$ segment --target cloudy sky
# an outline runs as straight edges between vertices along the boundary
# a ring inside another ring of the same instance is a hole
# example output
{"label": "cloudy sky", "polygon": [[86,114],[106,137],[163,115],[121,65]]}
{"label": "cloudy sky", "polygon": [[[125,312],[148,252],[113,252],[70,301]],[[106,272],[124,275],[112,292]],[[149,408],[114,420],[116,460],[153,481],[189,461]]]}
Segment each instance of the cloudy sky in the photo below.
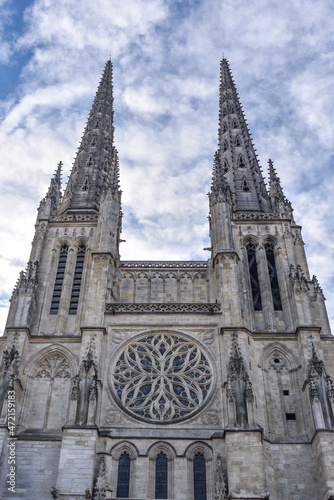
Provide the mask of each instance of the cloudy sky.
{"label": "cloudy sky", "polygon": [[4,326],[9,298],[20,271],[24,268],[29,257],[37,206],[45,194],[51,177],[60,159],[64,162],[64,183],[68,176],[105,62],[111,57],[114,65],[114,80],[116,143],[120,158],[124,221],[121,252],[123,259],[207,259],[209,254],[201,249],[209,246],[208,227],[208,198],[213,157],[217,144],[219,63],[223,53],[229,61],[262,167],[267,171],[267,160],[272,157],[287,196],[294,206],[296,222],[302,225],[311,274],[316,274],[324,290],[330,315],[334,320],[334,243],[331,237],[334,226],[333,196],[334,80],[333,33],[334,3],[329,0],[255,0],[93,0],[0,0],[0,167],[1,171],[0,222],[0,313],[0,330]]}

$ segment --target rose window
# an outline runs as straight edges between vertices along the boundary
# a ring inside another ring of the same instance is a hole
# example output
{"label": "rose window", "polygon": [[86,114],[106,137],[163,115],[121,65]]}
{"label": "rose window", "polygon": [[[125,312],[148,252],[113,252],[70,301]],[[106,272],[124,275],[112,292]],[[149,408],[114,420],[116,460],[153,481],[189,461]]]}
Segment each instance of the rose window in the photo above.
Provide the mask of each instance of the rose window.
{"label": "rose window", "polygon": [[213,372],[208,356],[199,345],[192,340],[176,334],[160,333],[142,336],[130,341],[116,358],[112,376],[112,388],[117,400],[120,405],[133,415],[142,419],[156,423],[176,421],[190,416],[208,401],[213,385]]}

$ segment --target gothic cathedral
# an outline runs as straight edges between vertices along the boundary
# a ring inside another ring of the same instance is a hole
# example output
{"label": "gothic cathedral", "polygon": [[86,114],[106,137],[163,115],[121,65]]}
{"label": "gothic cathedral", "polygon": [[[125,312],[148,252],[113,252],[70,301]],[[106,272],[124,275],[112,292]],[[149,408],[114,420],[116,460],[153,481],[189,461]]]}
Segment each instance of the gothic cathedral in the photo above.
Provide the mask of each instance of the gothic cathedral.
{"label": "gothic cathedral", "polygon": [[107,61],[64,194],[61,194],[61,162],[39,207],[31,255],[26,270],[21,272],[12,296],[5,335],[0,339],[1,383],[0,458],[1,498],[35,500],[132,499],[211,500],[243,499],[298,500],[334,500],[334,338],[330,333],[323,293],[315,276],[310,278],[300,226],[294,221],[292,205],[285,196],[273,164],[269,160],[269,189],[266,188],[229,66],[225,58],[221,63],[219,114],[219,146],[214,158],[212,183],[209,195],[211,254],[207,261],[121,261],[119,251],[122,220],[118,154],[114,144],[112,64]]}

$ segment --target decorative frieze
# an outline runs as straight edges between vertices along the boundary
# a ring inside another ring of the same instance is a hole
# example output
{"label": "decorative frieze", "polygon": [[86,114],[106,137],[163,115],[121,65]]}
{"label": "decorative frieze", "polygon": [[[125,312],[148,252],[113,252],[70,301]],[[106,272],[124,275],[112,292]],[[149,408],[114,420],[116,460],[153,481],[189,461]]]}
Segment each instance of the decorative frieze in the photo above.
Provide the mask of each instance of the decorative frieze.
{"label": "decorative frieze", "polygon": [[139,269],[137,268],[150,269],[154,268],[157,269],[167,269],[165,268],[174,269],[196,269],[201,268],[205,269],[208,268],[208,261],[122,261],[119,263],[119,267],[124,268]]}
{"label": "decorative frieze", "polygon": [[106,304],[106,308],[105,312],[110,314],[131,313],[186,313],[209,314],[219,314],[221,305],[218,303],[201,303],[195,304],[191,303],[189,304],[171,303],[161,304],[157,303],[145,304],[131,304],[116,303],[112,304]]}

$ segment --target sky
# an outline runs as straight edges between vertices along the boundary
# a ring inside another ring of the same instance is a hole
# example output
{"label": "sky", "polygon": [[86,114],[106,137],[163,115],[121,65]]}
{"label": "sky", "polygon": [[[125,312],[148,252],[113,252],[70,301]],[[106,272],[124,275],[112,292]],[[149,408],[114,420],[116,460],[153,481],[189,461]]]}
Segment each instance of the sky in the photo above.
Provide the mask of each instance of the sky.
{"label": "sky", "polygon": [[311,276],[317,276],[326,296],[329,315],[334,323],[334,243],[331,237],[334,227],[334,212],[332,208],[334,123],[334,56],[333,33],[334,3],[330,0],[255,0],[110,0],[0,0],[0,270],[0,332],[5,324],[9,299],[20,271],[25,268],[29,257],[38,204],[45,194],[58,162],[63,161],[65,186],[105,63],[111,57],[114,67],[115,144],[119,152],[123,209],[123,226],[121,256],[123,260],[206,260],[210,255],[202,249],[210,246],[208,230],[208,198],[214,153],[217,148],[219,68],[222,55],[228,58],[261,165],[266,176],[268,158],[273,160],[287,198],[292,202],[296,223],[302,225]]}

